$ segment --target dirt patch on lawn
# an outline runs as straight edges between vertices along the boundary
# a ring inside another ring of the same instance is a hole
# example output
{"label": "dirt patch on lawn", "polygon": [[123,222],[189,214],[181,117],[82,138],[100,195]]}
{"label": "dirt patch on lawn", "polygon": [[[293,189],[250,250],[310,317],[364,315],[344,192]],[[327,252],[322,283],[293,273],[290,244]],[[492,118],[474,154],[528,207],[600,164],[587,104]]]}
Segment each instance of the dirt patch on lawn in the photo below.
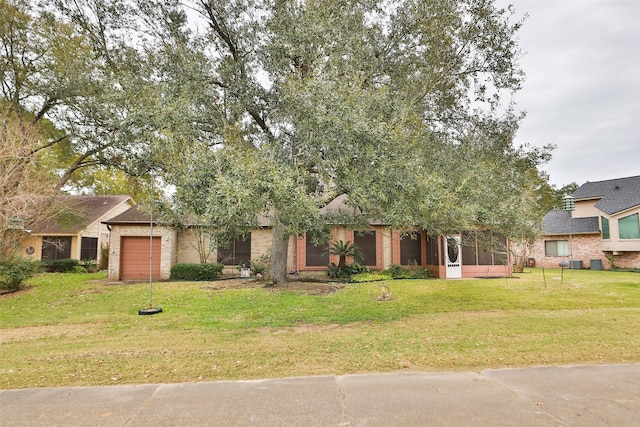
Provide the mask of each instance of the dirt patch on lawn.
{"label": "dirt patch on lawn", "polygon": [[15,342],[21,342],[44,338],[59,338],[63,336],[74,338],[84,335],[95,333],[96,326],[88,324],[58,324],[56,325],[32,326],[6,329],[2,329],[0,336],[0,344]]}
{"label": "dirt patch on lawn", "polygon": [[238,289],[255,288],[262,288],[270,292],[281,292],[285,291],[292,292],[298,292],[307,295],[327,295],[332,294],[342,289],[345,285],[333,282],[324,281],[320,279],[316,280],[291,280],[284,284],[276,285],[275,286],[264,280],[256,279],[228,279],[214,282],[211,282],[207,285],[202,287],[202,289],[213,290]]}

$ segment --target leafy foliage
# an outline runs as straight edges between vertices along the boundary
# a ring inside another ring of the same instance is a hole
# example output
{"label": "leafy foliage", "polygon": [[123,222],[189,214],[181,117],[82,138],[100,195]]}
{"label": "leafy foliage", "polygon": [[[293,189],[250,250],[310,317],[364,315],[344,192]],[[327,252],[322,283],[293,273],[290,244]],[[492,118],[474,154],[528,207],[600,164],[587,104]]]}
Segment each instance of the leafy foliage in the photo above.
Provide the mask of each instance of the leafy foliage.
{"label": "leafy foliage", "polygon": [[198,264],[178,263],[171,268],[170,275],[170,280],[183,281],[208,281],[215,280],[221,273],[225,265],[218,263],[202,263]]}
{"label": "leafy foliage", "polygon": [[25,54],[8,62],[3,95],[15,107],[51,121],[59,134],[51,142],[64,161],[61,182],[67,182],[83,168],[114,168],[140,178],[153,171],[160,182],[175,191],[164,206],[169,222],[184,223],[194,217],[215,231],[214,241],[228,241],[258,225],[260,216],[275,231],[269,274],[275,282],[285,281],[288,237],[305,233],[319,239],[327,234],[330,214],[321,209],[342,193],[351,209],[399,230],[418,228],[440,235],[449,230],[490,228],[508,236],[536,229],[535,188],[530,179],[549,157],[549,147],[537,149],[512,145],[522,115],[512,109],[511,98],[522,82],[516,33],[522,23],[511,21],[513,11],[496,7],[493,1],[460,0],[449,2],[430,0],[287,1],[239,0],[235,2],[91,0],[40,2],[33,0],[2,0],[17,18],[2,21],[19,23],[21,38],[2,42]]}
{"label": "leafy foliage", "polygon": [[251,271],[254,275],[263,274],[268,268],[271,258],[269,254],[262,254],[258,259],[254,259],[250,260],[250,267]]}
{"label": "leafy foliage", "polygon": [[357,262],[363,259],[362,253],[360,249],[357,245],[349,241],[345,242],[342,240],[334,241],[329,243],[328,253],[339,257],[339,262],[337,267],[343,269],[345,268],[347,259],[352,259]]}
{"label": "leafy foliage", "polygon": [[352,263],[346,263],[342,266],[336,265],[334,262],[329,265],[326,273],[329,278],[338,279],[348,279],[357,274],[366,273],[370,272],[369,268],[365,266],[362,266],[356,262]]}
{"label": "leafy foliage", "polygon": [[379,281],[392,280],[393,278],[389,273],[385,272],[364,272],[366,273],[361,273],[353,275],[349,280],[350,282],[357,283],[362,283]]}
{"label": "leafy foliage", "polygon": [[42,163],[37,151],[43,138],[38,129],[26,118],[12,110],[0,100],[0,261],[12,258],[20,247],[20,242],[28,231],[64,210],[54,188],[54,180]]}
{"label": "leafy foliage", "polygon": [[394,279],[425,279],[433,277],[431,273],[427,269],[417,266],[409,266],[391,265],[388,269],[383,272],[389,275]]}
{"label": "leafy foliage", "polygon": [[[57,273],[65,273],[74,271],[78,267],[80,266],[80,261],[75,259],[61,259],[57,260],[42,260],[41,263],[44,270],[48,272]],[[86,270],[83,271],[86,272]]]}
{"label": "leafy foliage", "polygon": [[7,291],[15,291],[19,290],[23,282],[34,276],[39,271],[40,265],[37,261],[30,260],[18,257],[13,257],[4,260],[0,260],[0,290]]}
{"label": "leafy foliage", "polygon": [[107,270],[109,265],[109,258],[110,250],[109,252],[110,247],[109,244],[107,244],[101,243],[100,248],[100,263],[98,267],[99,270]]}

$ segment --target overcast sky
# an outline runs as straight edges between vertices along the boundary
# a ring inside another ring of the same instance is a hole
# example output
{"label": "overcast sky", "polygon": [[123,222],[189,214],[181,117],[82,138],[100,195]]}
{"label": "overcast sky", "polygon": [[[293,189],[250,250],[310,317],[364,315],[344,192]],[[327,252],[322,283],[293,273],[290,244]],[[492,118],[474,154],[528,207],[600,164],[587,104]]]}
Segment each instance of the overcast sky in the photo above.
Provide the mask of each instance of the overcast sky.
{"label": "overcast sky", "polygon": [[527,76],[523,88],[516,96],[517,109],[528,112],[516,137],[516,143],[529,143],[536,146],[552,143],[556,145],[552,160],[542,168],[549,173],[551,183],[560,186],[573,182],[582,183],[640,175],[640,0],[497,0],[497,6],[515,5],[516,17],[529,16],[519,33],[519,44],[525,56],[519,61]]}

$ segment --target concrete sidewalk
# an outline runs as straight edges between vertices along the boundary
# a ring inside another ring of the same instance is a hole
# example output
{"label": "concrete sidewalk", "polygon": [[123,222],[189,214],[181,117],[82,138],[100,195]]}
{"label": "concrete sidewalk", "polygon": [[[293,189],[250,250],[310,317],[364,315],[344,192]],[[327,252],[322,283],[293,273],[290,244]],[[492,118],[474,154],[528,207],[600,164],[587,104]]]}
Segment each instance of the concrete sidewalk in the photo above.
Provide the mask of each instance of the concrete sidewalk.
{"label": "concrete sidewalk", "polygon": [[409,373],[308,377],[254,381],[193,383],[181,384],[0,390],[0,423],[2,427],[29,426],[336,426],[640,426],[640,364],[625,365],[578,366],[488,370],[477,373]]}

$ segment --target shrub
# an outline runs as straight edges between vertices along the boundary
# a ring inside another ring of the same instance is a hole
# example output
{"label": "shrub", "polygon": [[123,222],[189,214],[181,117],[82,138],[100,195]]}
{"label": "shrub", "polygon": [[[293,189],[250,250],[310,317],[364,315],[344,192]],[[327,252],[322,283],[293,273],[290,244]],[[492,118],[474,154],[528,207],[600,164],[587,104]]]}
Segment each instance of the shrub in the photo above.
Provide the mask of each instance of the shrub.
{"label": "shrub", "polygon": [[382,272],[371,272],[367,273],[363,273],[357,274],[351,277],[349,281],[356,283],[361,283],[379,281],[392,280],[393,278],[388,273]]}
{"label": "shrub", "polygon": [[250,266],[251,272],[255,275],[262,274],[268,268],[270,261],[270,256],[266,254],[256,259],[250,261]]}
{"label": "shrub", "polygon": [[95,260],[87,259],[83,260],[82,261],[82,266],[84,269],[83,274],[84,272],[93,273],[99,271],[97,263]]}
{"label": "shrub", "polygon": [[105,244],[101,243],[100,248],[100,262],[99,267],[98,265],[99,270],[106,270],[108,269],[109,261],[109,251],[110,247],[109,244]]}
{"label": "shrub", "polygon": [[361,266],[359,263],[355,262],[352,264],[347,263],[342,266],[331,263],[328,267],[327,276],[334,279],[347,279],[354,275],[362,273],[366,273],[371,272],[369,268],[365,266]]}
{"label": "shrub", "polygon": [[255,275],[262,274],[267,268],[266,264],[256,260],[251,260],[250,263],[250,268],[253,275]]}
{"label": "shrub", "polygon": [[0,261],[0,289],[6,291],[15,291],[19,290],[23,282],[33,276],[39,271],[40,265],[38,262],[18,257],[15,257]]}
{"label": "shrub", "polygon": [[339,258],[338,268],[343,269],[347,267],[347,258],[352,258],[357,261],[354,262],[361,261],[363,258],[362,253],[359,247],[353,243],[349,241],[345,242],[341,240],[338,241],[330,242],[328,252],[328,254],[338,256]]}
{"label": "shrub", "polygon": [[394,279],[426,279],[432,277],[431,273],[427,269],[417,266],[402,266],[394,264],[384,271]]}
{"label": "shrub", "polygon": [[198,264],[180,263],[172,266],[170,273],[170,280],[199,281],[204,281],[215,280],[221,273],[224,267],[224,265],[220,263],[206,263]]}
{"label": "shrub", "polygon": [[80,271],[76,268],[80,265],[79,261],[75,259],[62,259],[58,260],[42,260],[41,263],[44,271],[48,272],[67,273],[65,272]]}

